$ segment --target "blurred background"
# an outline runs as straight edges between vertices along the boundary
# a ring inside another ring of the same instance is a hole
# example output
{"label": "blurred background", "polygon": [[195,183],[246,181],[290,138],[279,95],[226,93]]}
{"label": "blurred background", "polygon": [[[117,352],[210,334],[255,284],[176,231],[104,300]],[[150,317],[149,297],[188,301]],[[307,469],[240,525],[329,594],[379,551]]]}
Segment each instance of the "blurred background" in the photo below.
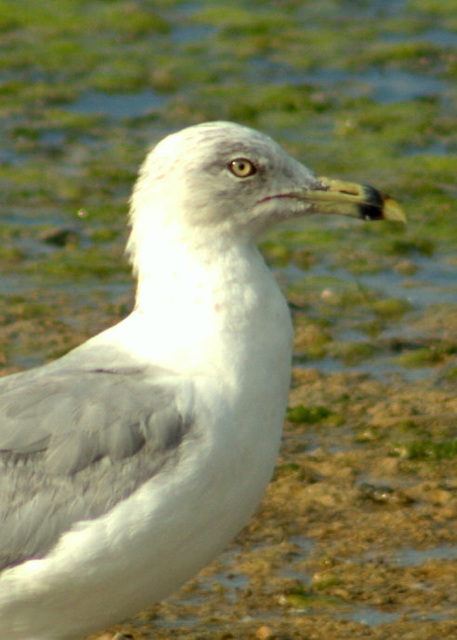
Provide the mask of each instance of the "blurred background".
{"label": "blurred background", "polygon": [[[400,200],[408,216],[408,227],[313,217],[273,231],[262,240],[262,249],[288,297],[296,324],[294,383],[281,461],[260,515],[223,558],[173,600],[138,619],[130,631],[135,638],[183,633],[200,637],[310,637],[453,638],[455,614],[457,483],[453,464],[457,456],[455,382],[457,378],[457,180],[457,2],[453,0],[278,0],[274,2],[148,0],[14,0],[0,0],[0,362],[3,375],[53,359],[130,312],[135,287],[123,255],[129,195],[139,166],[149,148],[168,132],[206,120],[229,119],[263,130],[318,174],[372,183]],[[261,563],[247,566],[246,548]]]}

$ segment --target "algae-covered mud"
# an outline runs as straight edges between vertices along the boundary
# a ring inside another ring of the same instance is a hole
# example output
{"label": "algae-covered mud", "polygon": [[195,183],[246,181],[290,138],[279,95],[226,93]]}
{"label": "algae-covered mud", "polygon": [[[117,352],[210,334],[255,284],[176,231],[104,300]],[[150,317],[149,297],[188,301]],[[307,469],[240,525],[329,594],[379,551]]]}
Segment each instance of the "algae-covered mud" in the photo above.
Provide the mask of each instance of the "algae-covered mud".
{"label": "algae-covered mud", "polygon": [[[457,403],[455,389],[457,378],[457,136],[457,5],[444,0],[226,2],[49,0],[45,3],[0,1],[0,362],[2,375],[51,360],[128,313],[133,299],[133,282],[123,256],[128,198],[137,169],[149,146],[171,130],[209,119],[230,119],[264,130],[318,173],[375,184],[401,201],[408,215],[408,227],[315,217],[276,230],[263,240],[263,249],[290,302],[296,326],[293,385],[281,454],[272,484],[256,516],[225,553],[178,593],[118,628],[135,638],[310,638],[436,639],[457,637],[457,473]],[[92,638],[112,637],[112,630]]]}

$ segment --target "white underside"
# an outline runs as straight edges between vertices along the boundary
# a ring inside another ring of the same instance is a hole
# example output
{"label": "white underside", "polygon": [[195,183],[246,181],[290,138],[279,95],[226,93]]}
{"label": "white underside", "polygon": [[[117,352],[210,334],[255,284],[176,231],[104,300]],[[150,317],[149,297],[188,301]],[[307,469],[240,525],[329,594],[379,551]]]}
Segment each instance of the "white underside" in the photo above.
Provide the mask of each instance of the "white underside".
{"label": "white underside", "polygon": [[[182,445],[178,464],[172,464],[100,519],[81,523],[62,538],[56,548],[44,559],[30,561],[4,572],[0,579],[0,640],[60,640],[77,638],[110,625],[165,597],[193,575],[225,547],[254,511],[271,476],[279,446],[289,383],[292,330],[288,310],[280,292],[259,255],[250,256],[249,277],[243,268],[230,282],[220,282],[221,296],[213,296],[211,310],[198,300],[184,299],[180,310],[172,300],[166,314],[137,311],[123,322],[81,347],[90,349],[101,343],[121,345],[138,359],[172,367],[181,371],[184,379],[192,379],[195,386],[197,426],[192,437]],[[164,346],[163,331],[174,337]]]}

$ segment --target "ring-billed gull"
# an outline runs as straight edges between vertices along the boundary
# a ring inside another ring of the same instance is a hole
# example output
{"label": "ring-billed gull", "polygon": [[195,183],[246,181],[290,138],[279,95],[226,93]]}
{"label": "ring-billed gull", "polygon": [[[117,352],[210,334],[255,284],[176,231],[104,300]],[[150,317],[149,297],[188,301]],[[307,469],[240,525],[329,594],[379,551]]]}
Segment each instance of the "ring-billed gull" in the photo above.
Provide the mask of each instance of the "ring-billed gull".
{"label": "ring-billed gull", "polygon": [[256,246],[258,234],[279,222],[317,212],[367,218],[405,220],[398,204],[371,187],[320,178],[284,152],[274,141],[258,132],[232,123],[214,122],[191,127],[167,137],[152,150],[143,165],[131,199],[131,233],[127,248],[138,282],[135,308],[130,316],[51,364],[0,379],[0,640],[59,640],[75,638],[115,623],[169,594],[220,552],[253,513],[271,477],[279,445],[290,380],[292,329],[288,306]]}

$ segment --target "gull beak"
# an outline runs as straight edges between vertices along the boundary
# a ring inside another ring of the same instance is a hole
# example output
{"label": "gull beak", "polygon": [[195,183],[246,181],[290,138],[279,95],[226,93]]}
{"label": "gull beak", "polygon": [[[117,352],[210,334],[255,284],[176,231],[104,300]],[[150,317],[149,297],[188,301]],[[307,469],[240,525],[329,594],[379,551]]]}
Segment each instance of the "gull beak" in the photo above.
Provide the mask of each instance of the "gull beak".
{"label": "gull beak", "polygon": [[366,220],[388,220],[397,222],[406,223],[406,217],[402,209],[394,199],[371,186],[322,177],[317,177],[315,183],[303,193],[303,198],[312,204],[313,213],[334,214],[359,218]]}

